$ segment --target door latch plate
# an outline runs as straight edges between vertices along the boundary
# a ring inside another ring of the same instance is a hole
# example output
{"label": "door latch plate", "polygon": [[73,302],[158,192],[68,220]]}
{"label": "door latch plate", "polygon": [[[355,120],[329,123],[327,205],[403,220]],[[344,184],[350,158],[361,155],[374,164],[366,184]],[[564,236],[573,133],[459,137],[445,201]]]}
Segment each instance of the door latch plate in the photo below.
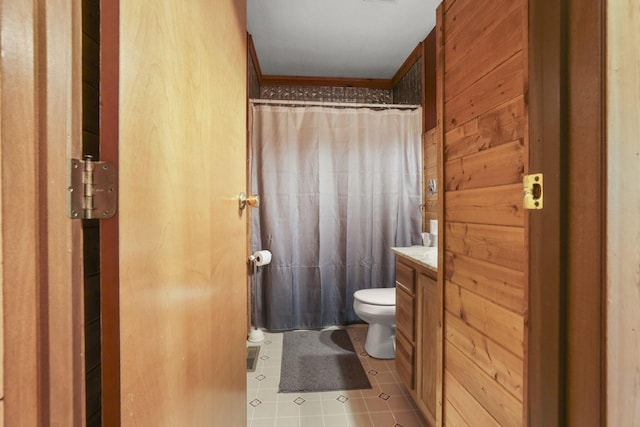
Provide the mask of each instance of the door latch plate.
{"label": "door latch plate", "polygon": [[523,176],[524,196],[524,209],[543,209],[543,174],[539,173],[540,174],[534,174]]}

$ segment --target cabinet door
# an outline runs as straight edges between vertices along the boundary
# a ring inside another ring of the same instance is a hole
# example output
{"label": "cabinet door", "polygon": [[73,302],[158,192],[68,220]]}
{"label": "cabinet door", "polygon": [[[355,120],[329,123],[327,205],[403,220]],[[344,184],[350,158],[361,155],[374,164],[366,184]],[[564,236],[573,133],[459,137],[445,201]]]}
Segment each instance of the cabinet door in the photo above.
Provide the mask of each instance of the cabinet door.
{"label": "cabinet door", "polygon": [[418,285],[421,308],[421,326],[420,343],[419,345],[421,368],[418,397],[428,411],[427,418],[431,417],[431,421],[435,421],[436,407],[436,387],[437,351],[437,335],[438,319],[437,302],[438,294],[436,281],[423,273],[418,274]]}

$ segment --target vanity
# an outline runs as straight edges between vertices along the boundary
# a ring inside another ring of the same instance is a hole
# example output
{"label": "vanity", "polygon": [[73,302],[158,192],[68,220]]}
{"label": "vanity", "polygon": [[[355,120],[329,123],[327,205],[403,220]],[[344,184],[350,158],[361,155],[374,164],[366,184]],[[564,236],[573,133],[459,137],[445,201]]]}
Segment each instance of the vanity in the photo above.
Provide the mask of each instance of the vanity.
{"label": "vanity", "polygon": [[401,248],[391,248],[396,256],[396,370],[426,419],[432,425],[436,425],[438,348],[439,324],[437,274],[437,247],[412,246]]}

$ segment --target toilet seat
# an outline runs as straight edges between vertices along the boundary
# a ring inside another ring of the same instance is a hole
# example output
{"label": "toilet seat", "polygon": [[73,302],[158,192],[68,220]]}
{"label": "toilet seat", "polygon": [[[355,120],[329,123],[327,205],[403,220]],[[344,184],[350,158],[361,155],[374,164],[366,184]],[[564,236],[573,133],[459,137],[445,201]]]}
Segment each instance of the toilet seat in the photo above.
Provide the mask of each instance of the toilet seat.
{"label": "toilet seat", "polygon": [[365,289],[359,290],[354,293],[354,298],[360,302],[366,304],[382,306],[396,306],[396,297],[395,288],[371,288],[369,289]]}

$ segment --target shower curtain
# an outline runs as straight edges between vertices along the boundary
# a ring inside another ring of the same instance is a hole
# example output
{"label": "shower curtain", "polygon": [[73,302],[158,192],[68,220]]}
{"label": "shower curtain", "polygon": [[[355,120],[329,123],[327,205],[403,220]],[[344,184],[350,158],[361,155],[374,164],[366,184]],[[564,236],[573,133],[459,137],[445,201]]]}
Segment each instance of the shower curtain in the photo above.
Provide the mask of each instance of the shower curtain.
{"label": "shower curtain", "polygon": [[258,314],[257,325],[275,331],[349,324],[359,320],[353,310],[353,292],[366,288],[393,287],[395,283],[395,258],[389,247],[419,244],[421,227],[421,110],[375,110],[371,109],[254,105],[252,109],[251,144],[251,172],[252,192],[260,194],[261,206],[251,211],[251,250],[268,249],[273,255],[271,264],[259,269],[257,294]]}

